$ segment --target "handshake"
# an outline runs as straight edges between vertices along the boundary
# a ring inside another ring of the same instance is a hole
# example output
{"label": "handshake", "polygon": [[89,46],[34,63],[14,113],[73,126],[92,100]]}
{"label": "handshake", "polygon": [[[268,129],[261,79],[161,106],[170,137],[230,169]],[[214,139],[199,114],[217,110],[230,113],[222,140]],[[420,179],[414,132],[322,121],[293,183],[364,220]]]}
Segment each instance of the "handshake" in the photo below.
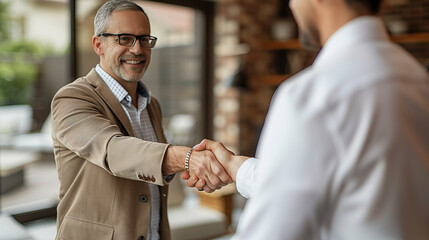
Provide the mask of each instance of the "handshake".
{"label": "handshake", "polygon": [[205,139],[202,142],[195,146],[189,160],[189,172],[185,171],[182,174],[182,179],[187,180],[188,187],[195,187],[200,191],[204,191],[210,193],[215,191],[226,185],[236,181],[236,177],[238,170],[244,161],[245,161],[250,157],[241,156],[237,156],[229,150],[221,143]]}

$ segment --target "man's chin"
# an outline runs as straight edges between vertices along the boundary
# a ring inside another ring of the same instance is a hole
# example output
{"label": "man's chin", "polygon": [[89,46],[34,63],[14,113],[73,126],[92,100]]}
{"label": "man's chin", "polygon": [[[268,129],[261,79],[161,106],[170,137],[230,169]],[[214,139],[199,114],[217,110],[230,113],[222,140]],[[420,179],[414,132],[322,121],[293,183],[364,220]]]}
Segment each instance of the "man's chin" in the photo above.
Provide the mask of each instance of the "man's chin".
{"label": "man's chin", "polygon": [[139,74],[120,74],[120,77],[124,80],[128,82],[137,82],[142,80],[145,72],[143,72]]}
{"label": "man's chin", "polygon": [[123,79],[127,82],[138,82],[143,79],[143,76],[139,77],[124,77]]}

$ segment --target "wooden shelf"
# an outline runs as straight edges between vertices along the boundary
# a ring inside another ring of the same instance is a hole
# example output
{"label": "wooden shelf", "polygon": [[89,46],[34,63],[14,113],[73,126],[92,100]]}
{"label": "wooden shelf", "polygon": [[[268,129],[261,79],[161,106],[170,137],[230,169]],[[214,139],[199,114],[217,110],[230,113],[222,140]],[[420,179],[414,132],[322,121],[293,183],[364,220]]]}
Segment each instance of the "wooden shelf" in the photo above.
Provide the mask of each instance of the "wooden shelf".
{"label": "wooden shelf", "polygon": [[[391,40],[395,42],[400,44],[409,43],[429,43],[429,33],[410,33],[412,34],[390,35]],[[285,41],[267,41],[263,43],[263,48],[267,50],[296,50],[303,49],[297,39],[293,39]],[[291,74],[274,74],[270,75],[266,75],[261,77],[261,81],[266,85],[273,86],[277,86],[290,77],[291,77]]]}
{"label": "wooden shelf", "polygon": [[266,75],[261,78],[263,83],[270,86],[277,86],[287,79],[293,75],[289,74],[281,74],[275,75],[275,74],[273,75]]}
{"label": "wooden shelf", "polygon": [[277,41],[273,40],[271,41],[267,41],[263,43],[263,48],[267,50],[288,50],[299,49],[303,49],[298,39],[290,39],[292,40],[282,41]]}
{"label": "wooden shelf", "polygon": [[399,43],[429,43],[429,33],[414,33],[412,34],[390,35],[392,41]]}
{"label": "wooden shelf", "polygon": [[[267,50],[294,50],[303,49],[301,45],[297,39],[290,39],[292,40],[280,41],[271,40],[273,41],[267,41],[263,43],[263,48]],[[412,34],[391,35],[391,40],[397,43],[429,43],[429,33],[410,33]]]}

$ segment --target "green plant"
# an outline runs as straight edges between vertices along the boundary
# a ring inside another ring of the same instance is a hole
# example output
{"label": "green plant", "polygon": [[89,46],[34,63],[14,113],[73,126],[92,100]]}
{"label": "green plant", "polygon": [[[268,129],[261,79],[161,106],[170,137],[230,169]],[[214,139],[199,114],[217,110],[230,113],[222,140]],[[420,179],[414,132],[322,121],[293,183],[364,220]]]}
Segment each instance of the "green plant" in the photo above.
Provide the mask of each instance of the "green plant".
{"label": "green plant", "polygon": [[8,38],[8,30],[9,14],[8,12],[9,4],[8,2],[0,1],[0,42],[6,41]]}
{"label": "green plant", "polygon": [[34,42],[22,41],[9,41],[7,42],[0,42],[0,55],[10,55],[31,54],[31,55],[36,57],[40,57],[47,54],[53,54],[54,52],[53,48],[50,46],[43,46],[40,44]]}
{"label": "green plant", "polygon": [[37,44],[21,41],[19,42],[0,42],[0,105],[30,104],[32,96],[33,84],[36,81],[38,73],[38,64],[37,66],[38,59],[42,56],[43,51]]}
{"label": "green plant", "polygon": [[11,24],[11,20],[9,10],[9,2],[7,2],[0,0],[0,105],[27,104],[31,104],[33,85],[38,76],[38,63],[42,57],[48,53],[53,53],[53,48],[48,46],[26,41],[11,41],[9,35]]}
{"label": "green plant", "polygon": [[32,95],[31,93],[32,89],[31,85],[33,84],[37,76],[38,72],[37,65],[20,61],[13,62],[0,62],[0,105],[27,104],[29,103]]}

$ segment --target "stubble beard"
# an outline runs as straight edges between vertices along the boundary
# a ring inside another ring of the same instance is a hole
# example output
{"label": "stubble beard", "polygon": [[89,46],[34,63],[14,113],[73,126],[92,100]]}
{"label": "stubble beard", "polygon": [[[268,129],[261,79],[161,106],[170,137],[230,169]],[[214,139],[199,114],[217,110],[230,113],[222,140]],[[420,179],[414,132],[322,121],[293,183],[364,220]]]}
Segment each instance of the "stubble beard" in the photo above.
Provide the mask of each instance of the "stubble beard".
{"label": "stubble beard", "polygon": [[111,68],[115,75],[124,80],[128,82],[137,82],[142,80],[145,72],[146,70],[146,68],[142,69],[141,73],[135,77],[131,77],[126,75],[128,74],[124,72],[121,68],[121,64],[117,65],[110,64],[110,70]]}

